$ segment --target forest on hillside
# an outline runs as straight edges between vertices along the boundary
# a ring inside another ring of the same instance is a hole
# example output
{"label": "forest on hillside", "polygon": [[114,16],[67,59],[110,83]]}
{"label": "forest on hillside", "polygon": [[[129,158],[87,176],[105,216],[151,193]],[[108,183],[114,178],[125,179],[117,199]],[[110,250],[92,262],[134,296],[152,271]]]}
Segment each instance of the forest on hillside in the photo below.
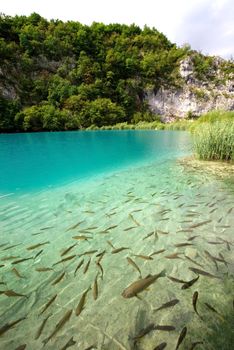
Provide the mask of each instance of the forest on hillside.
{"label": "forest on hillside", "polygon": [[[181,48],[172,43],[161,33],[157,29],[146,26],[142,29],[136,25],[129,25],[93,23],[90,27],[74,21],[63,22],[59,20],[47,20],[34,12],[31,16],[18,16],[12,17],[1,14],[0,19],[0,132],[19,131],[62,130],[75,130],[89,127],[93,125],[98,126],[113,125],[120,122],[126,122],[153,121],[158,118],[149,111],[145,98],[146,91],[150,90],[155,92],[162,86],[179,88],[183,82],[179,73],[179,65],[181,60],[188,55],[192,56],[196,74],[198,79],[216,78],[210,74],[213,61],[212,57],[206,56],[192,50],[187,44]],[[230,69],[227,65],[223,69]]]}

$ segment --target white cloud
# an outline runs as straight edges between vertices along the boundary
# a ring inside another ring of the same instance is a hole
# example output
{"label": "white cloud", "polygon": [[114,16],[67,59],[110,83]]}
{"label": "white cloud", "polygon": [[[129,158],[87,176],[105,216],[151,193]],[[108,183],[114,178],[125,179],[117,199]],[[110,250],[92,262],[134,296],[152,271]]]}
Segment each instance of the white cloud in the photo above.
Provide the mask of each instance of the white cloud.
{"label": "white cloud", "polygon": [[171,41],[181,44],[186,42],[190,43],[193,48],[202,50],[205,53],[218,54],[222,55],[224,51],[226,56],[233,54],[233,42],[234,4],[233,0],[125,0],[68,0],[64,1],[34,0],[1,0],[1,12],[10,15],[28,15],[35,11],[47,19],[55,18],[66,20],[75,20],[85,24],[91,24],[93,21],[107,23],[124,23],[129,24],[134,23],[142,27],[146,24],[157,29],[165,34]]}

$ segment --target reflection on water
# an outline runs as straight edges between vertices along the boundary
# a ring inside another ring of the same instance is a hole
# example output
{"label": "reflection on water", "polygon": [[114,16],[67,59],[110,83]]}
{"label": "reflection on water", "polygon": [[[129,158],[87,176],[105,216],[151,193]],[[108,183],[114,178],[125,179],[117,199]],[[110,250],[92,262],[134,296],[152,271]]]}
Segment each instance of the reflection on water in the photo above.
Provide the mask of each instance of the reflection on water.
{"label": "reflection on water", "polygon": [[[32,195],[1,197],[0,284],[0,349],[15,350],[19,345],[27,344],[27,349],[64,349],[69,346],[75,349],[174,349],[181,342],[178,349],[230,349],[233,342],[233,284],[234,263],[233,258],[234,190],[210,174],[189,172],[172,160],[118,172],[98,180],[68,185],[62,188],[42,192]],[[148,283],[150,275],[162,275]]]}

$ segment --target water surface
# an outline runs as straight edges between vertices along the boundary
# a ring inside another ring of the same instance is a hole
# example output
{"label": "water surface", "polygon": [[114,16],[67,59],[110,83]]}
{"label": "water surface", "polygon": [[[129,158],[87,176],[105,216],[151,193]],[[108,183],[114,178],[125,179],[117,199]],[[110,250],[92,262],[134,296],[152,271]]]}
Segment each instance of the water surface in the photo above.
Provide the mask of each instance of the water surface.
{"label": "water surface", "polygon": [[[234,187],[205,170],[197,171],[186,167],[177,159],[190,153],[189,135],[182,132],[124,132],[86,133],[69,133],[18,135],[18,146],[14,148],[13,135],[5,135],[1,141],[1,161],[7,165],[1,173],[0,226],[1,231],[0,246],[0,333],[3,325],[27,317],[0,336],[0,349],[11,350],[27,343],[27,349],[62,349],[72,336],[76,343],[72,348],[86,349],[93,345],[93,349],[125,349],[152,350],[161,343],[167,342],[167,349],[175,349],[182,328],[187,327],[187,334],[179,349],[191,349],[193,343],[202,342],[196,349],[230,349],[233,342],[233,313],[234,263],[233,259]],[[143,277],[163,272],[161,277],[138,297],[125,298],[121,295],[127,287],[140,278],[139,272],[126,258],[131,258],[137,265]],[[175,327],[171,331],[153,330],[138,340],[133,339],[152,323],[156,325]],[[71,317],[57,333],[52,334],[68,310],[72,310]],[[183,283],[172,281],[169,276],[185,282],[193,280],[199,277],[190,288],[182,289]],[[176,298],[179,302],[175,306],[156,311],[160,306]],[[87,290],[84,307],[77,317],[82,295]],[[193,309],[194,292],[198,292],[197,313]],[[38,328],[49,315],[48,320],[38,339]],[[9,290],[26,296],[9,296]],[[28,154],[27,160],[19,155],[20,151]],[[13,172],[13,163],[18,164],[17,171]],[[75,164],[66,167],[70,158]],[[42,314],[44,307],[54,300]],[[64,149],[68,150],[66,163]],[[33,161],[33,154],[37,154],[38,158]],[[47,150],[43,153],[39,151],[43,147]]]}

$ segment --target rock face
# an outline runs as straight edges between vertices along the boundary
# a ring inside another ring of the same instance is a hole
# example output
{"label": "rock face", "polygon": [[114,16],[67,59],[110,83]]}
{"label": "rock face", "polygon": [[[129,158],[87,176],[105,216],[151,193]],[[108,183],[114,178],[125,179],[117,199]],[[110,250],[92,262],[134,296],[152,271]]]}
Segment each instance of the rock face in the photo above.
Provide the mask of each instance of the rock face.
{"label": "rock face", "polygon": [[229,75],[228,79],[223,79],[223,74],[219,68],[219,66],[223,60],[217,57],[215,61],[217,69],[216,72],[217,78],[215,82],[207,80],[197,80],[191,57],[189,57],[180,62],[180,67],[179,71],[182,81],[182,86],[179,88],[167,88],[161,87],[155,95],[153,91],[147,91],[146,96],[149,106],[153,113],[162,115],[165,121],[176,118],[183,118],[194,115],[194,116],[198,116],[211,110],[217,109],[228,110],[234,110],[234,73]]}

